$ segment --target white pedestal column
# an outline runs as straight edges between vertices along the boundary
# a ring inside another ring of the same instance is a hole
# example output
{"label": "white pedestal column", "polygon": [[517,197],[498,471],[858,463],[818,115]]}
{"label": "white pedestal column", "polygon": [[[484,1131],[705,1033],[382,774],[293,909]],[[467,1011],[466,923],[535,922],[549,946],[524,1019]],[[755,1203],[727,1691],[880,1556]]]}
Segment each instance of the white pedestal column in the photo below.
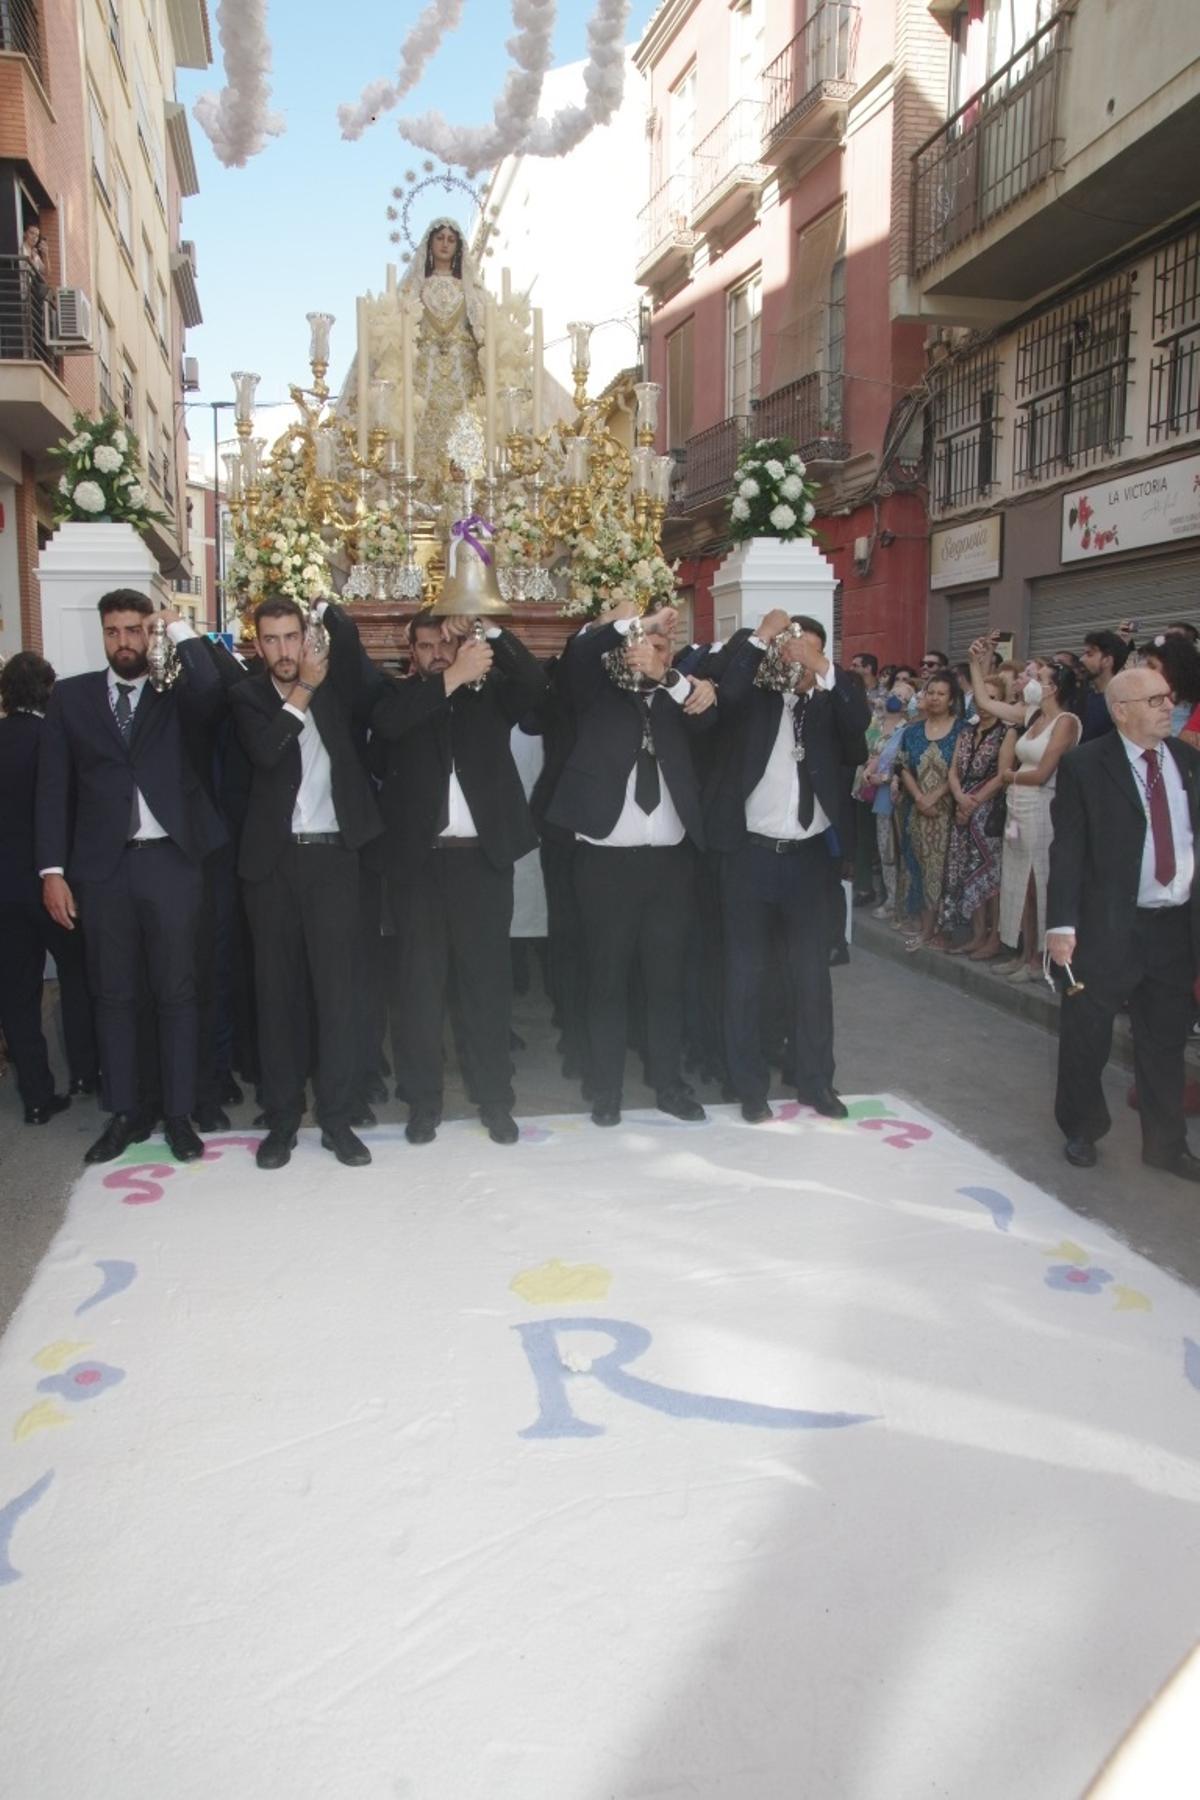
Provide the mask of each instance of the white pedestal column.
{"label": "white pedestal column", "polygon": [[737,545],[720,564],[713,581],[714,636],[724,639],[742,627],[757,628],[766,614],[778,607],[789,614],[802,613],[821,621],[831,645],[833,640],[835,575],[832,565],[810,539],[783,540],[759,536]]}
{"label": "white pedestal column", "polygon": [[60,678],[103,667],[104,659],[97,604],[103,594],[115,588],[131,588],[159,602],[168,598],[157,562],[141,536],[130,524],[80,521],[61,524],[41,554],[36,571],[40,586],[44,654]]}

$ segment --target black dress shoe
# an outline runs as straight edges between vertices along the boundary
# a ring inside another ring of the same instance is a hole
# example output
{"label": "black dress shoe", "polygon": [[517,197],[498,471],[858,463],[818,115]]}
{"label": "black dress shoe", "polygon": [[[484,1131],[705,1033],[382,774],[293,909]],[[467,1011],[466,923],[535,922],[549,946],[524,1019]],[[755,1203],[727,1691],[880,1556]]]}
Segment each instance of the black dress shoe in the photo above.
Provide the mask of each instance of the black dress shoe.
{"label": "black dress shoe", "polygon": [[822,1116],[834,1119],[843,1119],[848,1117],[848,1109],[833,1089],[828,1086],[806,1089],[797,1088],[798,1097],[801,1102],[810,1106]]}
{"label": "black dress shoe", "polygon": [[70,1081],[68,1091],[69,1097],[76,1097],[93,1094],[96,1090],[97,1084],[96,1076],[90,1077],[73,1077]]}
{"label": "black dress shoe", "polygon": [[591,1117],[593,1123],[601,1127],[610,1127],[619,1125],[621,1121],[620,1098],[610,1096],[597,1096],[593,1102]]}
{"label": "black dress shoe", "polygon": [[199,1132],[206,1133],[229,1130],[231,1125],[229,1117],[219,1105],[214,1104],[198,1108],[192,1116],[196,1128]]}
{"label": "black dress shoe", "polygon": [[372,1161],[371,1153],[348,1125],[339,1125],[321,1130],[321,1145],[334,1153],[338,1161],[346,1166],[355,1167],[368,1166]]}
{"label": "black dress shoe", "polygon": [[70,1104],[70,1097],[66,1095],[54,1094],[49,1101],[41,1105],[27,1106],[24,1112],[25,1124],[42,1125],[48,1123],[51,1117],[56,1115],[67,1109]]}
{"label": "black dress shoe", "polygon": [[1167,1172],[1187,1181],[1200,1182],[1200,1158],[1190,1151],[1185,1149],[1174,1158],[1166,1161],[1156,1160],[1143,1156],[1143,1161],[1147,1166]]}
{"label": "black dress shoe", "polygon": [[435,1107],[416,1105],[411,1108],[405,1132],[407,1140],[412,1145],[424,1145],[435,1140],[437,1128],[441,1121],[441,1111]]}
{"label": "black dress shoe", "polygon": [[656,1096],[656,1109],[685,1121],[694,1122],[704,1121],[706,1117],[704,1109],[688,1090],[681,1088],[659,1092]]}
{"label": "black dress shoe", "polygon": [[113,1160],[121,1155],[131,1143],[143,1142],[150,1136],[154,1122],[147,1123],[143,1113],[114,1113],[101,1136],[89,1147],[84,1156],[85,1163],[92,1164]]}
{"label": "black dress shoe", "polygon": [[289,1128],[277,1128],[271,1130],[259,1143],[256,1153],[256,1162],[259,1169],[274,1170],[286,1166],[290,1160],[291,1152],[297,1141],[295,1132]]}
{"label": "black dress shoe", "polygon": [[508,1145],[516,1143],[519,1138],[519,1128],[508,1110],[502,1104],[483,1106],[480,1110],[480,1118],[492,1141],[499,1144]]}
{"label": "black dress shoe", "polygon": [[358,1128],[374,1127],[378,1124],[377,1117],[369,1104],[361,1103],[353,1112],[350,1119],[351,1126]]}
{"label": "black dress shoe", "polygon": [[743,1119],[748,1123],[757,1124],[773,1119],[774,1115],[770,1106],[765,1100],[746,1100],[741,1103],[741,1111]]}
{"label": "black dress shoe", "polygon": [[241,1104],[244,1098],[243,1090],[232,1074],[227,1072],[222,1079],[219,1099],[222,1105],[236,1105]]}
{"label": "black dress shoe", "polygon": [[164,1123],[164,1135],[167,1144],[177,1162],[187,1162],[200,1159],[204,1153],[204,1146],[187,1116],[167,1117]]}
{"label": "black dress shoe", "polygon": [[1096,1145],[1092,1141],[1079,1137],[1067,1139],[1064,1145],[1064,1156],[1071,1165],[1080,1168],[1093,1168],[1097,1161]]}

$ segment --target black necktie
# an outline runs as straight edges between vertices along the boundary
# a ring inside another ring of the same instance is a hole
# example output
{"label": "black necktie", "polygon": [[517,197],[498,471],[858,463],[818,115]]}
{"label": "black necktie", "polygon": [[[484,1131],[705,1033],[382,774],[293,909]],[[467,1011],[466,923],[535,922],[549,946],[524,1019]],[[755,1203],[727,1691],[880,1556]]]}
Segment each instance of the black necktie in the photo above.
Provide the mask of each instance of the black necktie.
{"label": "black necktie", "polygon": [[634,698],[640,711],[642,735],[637,757],[634,793],[636,804],[648,816],[659,807],[661,797],[660,780],[650,720],[650,697],[636,692]]}
{"label": "black necktie", "polygon": [[798,821],[806,831],[813,823],[815,799],[811,778],[807,765],[807,754],[804,739],[804,724],[807,708],[808,694],[797,695],[793,712],[794,754],[797,766],[798,786]]}
{"label": "black necktie", "polygon": [[[127,746],[130,740],[134,716],[131,695],[135,692],[134,685],[118,681],[115,685],[117,691],[113,714]],[[129,832],[130,839],[136,837],[141,827],[141,818],[137,787],[133,791]]]}

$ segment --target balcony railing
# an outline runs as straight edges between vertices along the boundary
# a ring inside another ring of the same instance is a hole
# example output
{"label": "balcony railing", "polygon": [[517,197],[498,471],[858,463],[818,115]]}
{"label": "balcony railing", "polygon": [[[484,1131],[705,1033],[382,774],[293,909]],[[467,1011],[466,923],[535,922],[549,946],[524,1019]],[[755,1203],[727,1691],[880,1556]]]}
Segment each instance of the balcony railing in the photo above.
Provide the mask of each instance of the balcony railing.
{"label": "balcony railing", "polygon": [[825,463],[845,462],[849,457],[849,447],[843,435],[842,375],[820,371],[814,371],[753,402],[755,434],[760,437],[789,439],[806,462]]}
{"label": "balcony railing", "polygon": [[763,75],[763,141],[766,145],[786,132],[820,97],[848,100],[853,92],[860,14],[859,7],[844,0],[824,0],[784,50],[767,67]]}
{"label": "balcony railing", "polygon": [[1054,170],[1059,132],[1059,97],[1072,7],[1061,8],[967,103],[914,153],[912,271],[920,274],[1040,184]]}
{"label": "balcony railing", "polygon": [[27,57],[39,79],[44,85],[39,10],[35,0],[0,0],[0,50],[14,52]]}
{"label": "balcony railing", "polygon": [[722,187],[734,183],[743,171],[747,180],[760,181],[765,172],[760,165],[762,106],[759,100],[744,99],[737,101],[695,148],[692,160],[692,211],[694,215]]}
{"label": "balcony railing", "polygon": [[176,576],[171,583],[172,591],[182,595],[200,596],[203,591],[203,585],[202,578],[198,576]]}
{"label": "balcony railing", "polygon": [[690,185],[687,174],[681,171],[670,176],[657,190],[639,215],[638,267],[649,260],[659,248],[673,243],[682,249],[691,248],[697,240],[697,234],[689,229]]}
{"label": "balcony railing", "polygon": [[38,360],[52,367],[55,359],[46,342],[46,305],[48,290],[45,283],[25,258],[15,255],[0,256],[0,359],[28,361]]}
{"label": "balcony railing", "polygon": [[671,502],[672,513],[688,513],[731,492],[738,455],[746,432],[746,418],[730,417],[690,438],[686,446],[682,492]]}

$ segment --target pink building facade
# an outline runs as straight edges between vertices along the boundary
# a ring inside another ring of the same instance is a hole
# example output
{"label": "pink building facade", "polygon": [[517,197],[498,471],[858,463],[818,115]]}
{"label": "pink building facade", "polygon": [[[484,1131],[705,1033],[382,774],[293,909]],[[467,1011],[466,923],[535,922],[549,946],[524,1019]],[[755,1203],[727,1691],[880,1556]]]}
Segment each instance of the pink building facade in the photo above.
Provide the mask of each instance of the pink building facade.
{"label": "pink building facade", "polygon": [[928,123],[929,88],[945,100],[949,37],[924,0],[857,5],[845,0],[663,0],[635,53],[651,84],[647,138],[649,199],[643,208],[637,276],[649,299],[648,372],[664,389],[658,438],[678,463],[664,541],[691,599],[695,636],[722,635],[727,622],[713,616],[710,580],[727,548],[727,501],[738,448],[745,437],[791,437],[821,485],[817,536],[840,578],[839,654],[869,649],[890,660],[911,659],[923,648],[928,581],[928,528],[922,480],[924,325],[893,313],[895,276],[908,267],[911,151]]}

